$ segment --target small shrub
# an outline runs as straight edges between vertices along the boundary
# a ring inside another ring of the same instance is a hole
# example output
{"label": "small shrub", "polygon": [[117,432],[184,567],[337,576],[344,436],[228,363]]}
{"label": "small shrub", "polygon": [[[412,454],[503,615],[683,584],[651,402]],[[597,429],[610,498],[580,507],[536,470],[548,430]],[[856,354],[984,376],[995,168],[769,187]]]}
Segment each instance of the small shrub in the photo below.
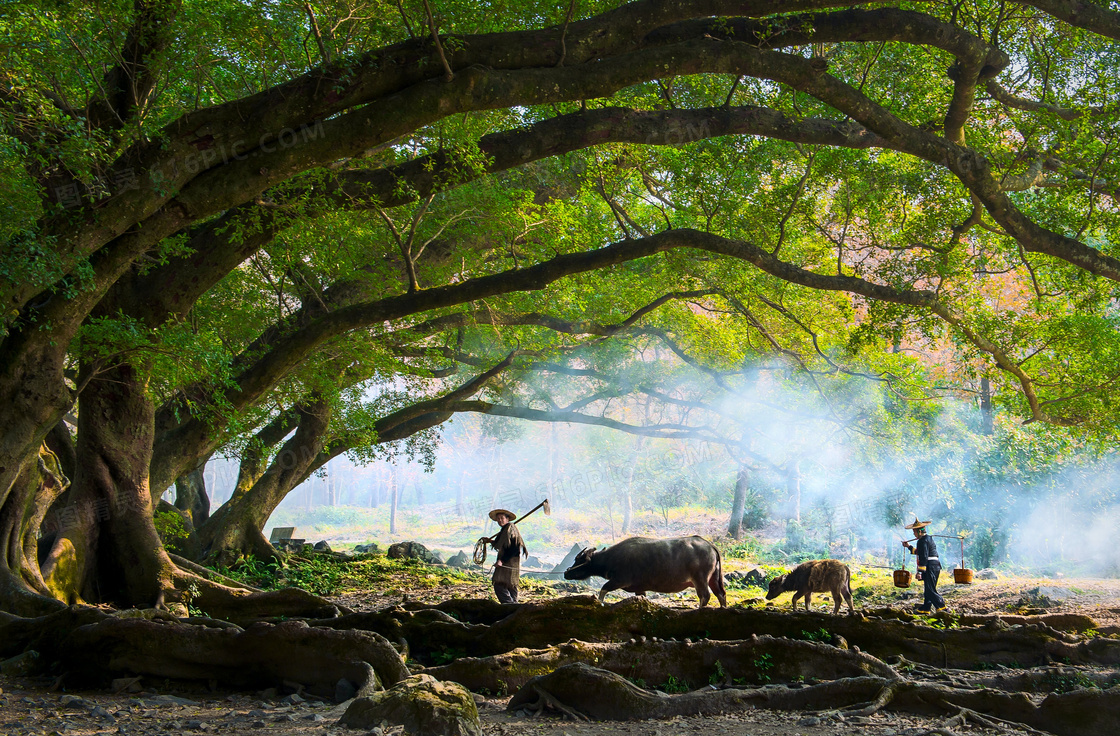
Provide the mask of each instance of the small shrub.
{"label": "small shrub", "polygon": [[665,692],[671,694],[688,692],[690,689],[686,681],[677,679],[674,675],[669,675],[667,680],[658,688]]}
{"label": "small shrub", "polygon": [[816,631],[809,632],[811,631],[802,630],[802,638],[810,641],[823,642],[827,643],[832,641],[832,634],[823,627]]}
{"label": "small shrub", "polygon": [[757,673],[757,680],[762,683],[767,683],[771,679],[769,673],[773,668],[774,665],[771,654],[763,654],[755,659],[753,663]]}
{"label": "small shrub", "polygon": [[171,511],[157,511],[154,517],[155,527],[165,547],[174,554],[182,555],[186,553],[186,546],[190,534],[181,515]]}
{"label": "small shrub", "polygon": [[720,660],[716,660],[714,664],[714,672],[709,677],[709,684],[714,685],[718,685],[726,680],[726,673]]}

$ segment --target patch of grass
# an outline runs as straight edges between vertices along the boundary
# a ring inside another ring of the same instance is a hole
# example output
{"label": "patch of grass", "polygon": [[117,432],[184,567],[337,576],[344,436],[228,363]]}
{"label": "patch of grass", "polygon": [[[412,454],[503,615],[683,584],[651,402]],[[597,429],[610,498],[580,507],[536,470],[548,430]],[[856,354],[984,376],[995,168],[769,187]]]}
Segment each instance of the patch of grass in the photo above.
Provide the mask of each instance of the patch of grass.
{"label": "patch of grass", "polygon": [[[363,555],[352,558],[309,552],[290,555],[283,563],[264,562],[251,558],[244,559],[229,568],[218,567],[217,572],[249,585],[266,590],[273,590],[288,587],[298,587],[317,595],[333,595],[374,590],[388,590],[394,583],[409,588],[430,588],[475,581],[468,573],[446,568],[435,568],[413,559],[391,559],[378,555]],[[525,586],[535,588],[531,583]]]}
{"label": "patch of grass", "polygon": [[801,630],[802,638],[811,641],[822,642],[827,643],[832,641],[832,634],[826,629],[823,627],[816,631],[811,631]]}

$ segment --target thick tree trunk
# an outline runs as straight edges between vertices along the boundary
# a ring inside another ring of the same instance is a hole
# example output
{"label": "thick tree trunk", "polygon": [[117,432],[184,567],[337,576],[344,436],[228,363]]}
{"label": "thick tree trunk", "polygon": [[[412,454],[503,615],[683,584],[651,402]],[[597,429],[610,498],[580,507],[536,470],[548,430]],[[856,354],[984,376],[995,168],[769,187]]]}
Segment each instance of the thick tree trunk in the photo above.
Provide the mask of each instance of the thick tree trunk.
{"label": "thick tree trunk", "polygon": [[210,503],[205,483],[204,472],[207,458],[192,470],[176,479],[175,507],[189,515],[193,526],[197,529],[209,518],[210,510]]}
{"label": "thick tree trunk", "polygon": [[746,497],[749,486],[749,470],[746,465],[740,464],[736,478],[732,503],[731,513],[728,530],[731,537],[735,539],[740,539],[742,535],[742,526]]}
{"label": "thick tree trunk", "polygon": [[0,546],[0,609],[33,614],[47,611],[58,605],[45,596],[36,554],[28,554],[28,542],[35,539],[39,531],[38,525],[61,489],[44,483],[44,462],[49,469],[52,462],[41,457],[42,443],[72,405],[73,397],[64,380],[63,370],[69,333],[52,333],[33,327],[7,335],[0,343]]}
{"label": "thick tree trunk", "polygon": [[[258,475],[254,470],[243,468],[232,498],[220,507],[198,531],[204,557],[212,563],[230,565],[242,556],[252,556],[262,559],[275,559],[277,552],[264,537],[262,530],[269,517],[288,493],[306,478],[322,448],[330,420],[330,405],[325,399],[317,398],[300,407],[298,425],[295,433],[283,446],[266,470]],[[247,480],[257,474],[255,482],[246,487]]]}
{"label": "thick tree trunk", "polygon": [[56,599],[66,599],[54,592],[43,575],[39,562],[38,535],[43,520],[51,506],[68,484],[55,454],[43,447],[32,463],[28,463],[9,491],[6,502],[0,510],[0,608],[21,615],[40,615],[64,605]]}
{"label": "thick tree trunk", "polygon": [[48,556],[48,582],[57,593],[126,606],[152,607],[163,603],[166,592],[172,589],[174,568],[155,529],[148,477],[154,429],[154,407],[147,396],[139,370],[130,364],[120,364],[91,378],[80,398],[76,473],[67,506],[59,513],[64,522]]}

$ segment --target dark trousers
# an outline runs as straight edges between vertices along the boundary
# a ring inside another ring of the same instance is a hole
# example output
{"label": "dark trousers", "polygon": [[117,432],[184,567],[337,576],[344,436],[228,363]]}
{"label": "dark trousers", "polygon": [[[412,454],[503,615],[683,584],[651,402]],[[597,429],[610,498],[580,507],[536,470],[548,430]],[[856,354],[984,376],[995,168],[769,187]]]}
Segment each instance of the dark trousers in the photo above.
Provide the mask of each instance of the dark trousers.
{"label": "dark trousers", "polygon": [[943,598],[936,590],[937,583],[941,569],[940,562],[936,560],[928,560],[926,570],[922,572],[922,576],[924,584],[924,600],[923,607],[932,610],[943,608],[946,604]]}
{"label": "dark trousers", "polygon": [[518,588],[509,586],[503,583],[495,581],[493,586],[496,595],[500,603],[517,603],[518,599]]}

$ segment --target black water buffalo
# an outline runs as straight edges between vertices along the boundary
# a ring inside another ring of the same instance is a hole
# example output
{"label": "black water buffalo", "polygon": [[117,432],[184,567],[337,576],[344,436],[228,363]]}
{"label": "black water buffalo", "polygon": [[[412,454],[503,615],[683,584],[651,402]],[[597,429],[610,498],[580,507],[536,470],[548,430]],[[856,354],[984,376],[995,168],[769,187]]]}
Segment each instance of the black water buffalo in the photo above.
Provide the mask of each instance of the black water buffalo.
{"label": "black water buffalo", "polygon": [[846,602],[851,614],[855,613],[850,588],[850,571],[847,565],[837,560],[807,560],[788,573],[774,579],[770,582],[766,600],[772,600],[784,592],[795,591],[792,600],[792,606],[795,610],[798,599],[804,596],[805,610],[809,611],[812,592],[831,592],[834,602],[834,614],[839,612],[842,600]]}
{"label": "black water buffalo", "polygon": [[711,597],[709,590],[714,591],[722,608],[727,605],[719,551],[708,541],[698,536],[668,539],[628,538],[606,549],[586,548],[578,554],[572,566],[565,571],[565,578],[583,580],[596,576],[607,579],[599,594],[600,603],[608,592],[619,589],[640,595],[647,592],[674,593],[693,586],[697,590],[700,608],[706,606]]}

